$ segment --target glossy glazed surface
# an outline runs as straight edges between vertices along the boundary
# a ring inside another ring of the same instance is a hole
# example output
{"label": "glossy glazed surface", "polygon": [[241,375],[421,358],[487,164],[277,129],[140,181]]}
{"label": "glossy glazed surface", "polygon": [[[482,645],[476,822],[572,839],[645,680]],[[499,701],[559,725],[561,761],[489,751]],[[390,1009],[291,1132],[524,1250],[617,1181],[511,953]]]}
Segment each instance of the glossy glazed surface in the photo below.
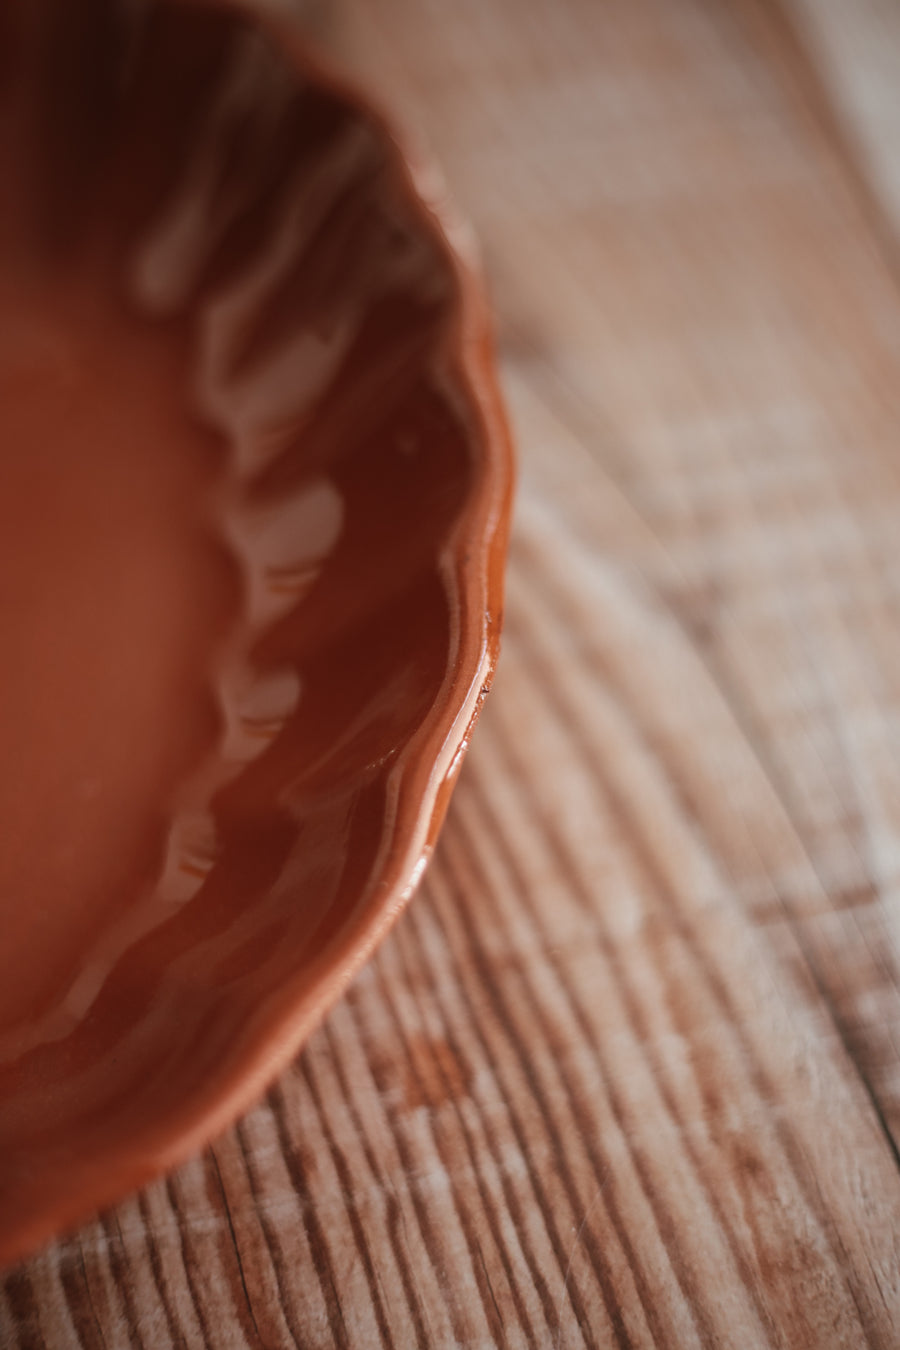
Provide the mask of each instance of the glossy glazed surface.
{"label": "glossy glazed surface", "polygon": [[236,11],[215,6],[16,3],[0,12],[0,737],[4,760],[0,805],[0,1260],[11,1257],[186,1155],[253,1099],[344,985],[409,894],[431,842],[495,656],[510,469],[477,291],[380,119],[306,64],[288,34],[261,30]]}

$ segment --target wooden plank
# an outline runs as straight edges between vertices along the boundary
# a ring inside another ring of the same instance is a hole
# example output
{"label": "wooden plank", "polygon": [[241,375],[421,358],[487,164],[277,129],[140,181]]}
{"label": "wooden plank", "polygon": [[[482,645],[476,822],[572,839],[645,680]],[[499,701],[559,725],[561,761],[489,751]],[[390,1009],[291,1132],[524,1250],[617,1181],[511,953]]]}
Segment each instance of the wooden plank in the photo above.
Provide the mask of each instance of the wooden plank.
{"label": "wooden plank", "polygon": [[754,3],[467,0],[437,9],[418,0],[383,0],[321,12],[322,38],[391,99],[434,147],[483,242],[495,293],[506,383],[523,459],[504,660],[430,874],[407,916],[270,1097],[202,1157],[5,1277],[0,1298],[0,1344],[12,1346],[429,1346],[894,1347],[900,1339],[898,1248],[900,802],[897,514],[900,503],[900,300],[884,245],[853,173],[777,47],[785,30]]}
{"label": "wooden plank", "polygon": [[849,151],[896,228],[900,220],[900,12],[889,0],[787,0],[785,17],[794,25],[801,50],[807,54],[808,65],[825,90],[836,121],[844,131]]}

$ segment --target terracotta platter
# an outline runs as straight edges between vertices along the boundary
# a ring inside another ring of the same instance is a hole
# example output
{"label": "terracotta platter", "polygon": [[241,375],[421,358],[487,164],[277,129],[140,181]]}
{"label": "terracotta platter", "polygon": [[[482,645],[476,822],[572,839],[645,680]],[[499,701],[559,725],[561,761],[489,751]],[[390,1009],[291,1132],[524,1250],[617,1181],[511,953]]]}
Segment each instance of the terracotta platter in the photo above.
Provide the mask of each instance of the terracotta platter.
{"label": "terracotta platter", "polygon": [[189,1154],[251,1102],[350,978],[411,892],[431,845],[496,656],[510,469],[478,290],[437,207],[379,116],[307,63],[289,34],[221,6],[16,0],[0,8],[0,635],[0,1259],[7,1261]]}

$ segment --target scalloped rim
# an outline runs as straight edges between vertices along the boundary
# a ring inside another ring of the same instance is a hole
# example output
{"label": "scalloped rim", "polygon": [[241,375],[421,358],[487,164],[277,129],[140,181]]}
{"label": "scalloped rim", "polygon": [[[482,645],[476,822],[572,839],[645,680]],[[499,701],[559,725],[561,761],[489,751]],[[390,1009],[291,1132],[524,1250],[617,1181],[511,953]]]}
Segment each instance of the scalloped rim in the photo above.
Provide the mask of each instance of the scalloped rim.
{"label": "scalloped rim", "polygon": [[310,53],[294,20],[239,0],[173,0],[177,3],[239,10],[270,34],[299,73],[367,120],[392,152],[392,165],[412,208],[439,247],[456,285],[456,312],[445,356],[478,421],[477,434],[483,447],[479,474],[460,524],[442,561],[459,614],[460,630],[453,661],[430,715],[404,751],[392,835],[379,872],[352,919],[331,946],[287,985],[250,1041],[237,1051],[227,1083],[191,1109],[188,1120],[172,1114],[152,1154],[140,1147],[105,1165],[102,1178],[89,1174],[51,1210],[0,1236],[0,1265],[11,1265],[50,1240],[191,1158],[255,1104],[335,1004],[404,909],[421,880],[441,826],[461,763],[493,676],[499,652],[505,569],[514,479],[514,456],[496,374],[492,331],[471,235],[442,191],[438,202],[434,188],[442,181],[429,159],[376,103]]}

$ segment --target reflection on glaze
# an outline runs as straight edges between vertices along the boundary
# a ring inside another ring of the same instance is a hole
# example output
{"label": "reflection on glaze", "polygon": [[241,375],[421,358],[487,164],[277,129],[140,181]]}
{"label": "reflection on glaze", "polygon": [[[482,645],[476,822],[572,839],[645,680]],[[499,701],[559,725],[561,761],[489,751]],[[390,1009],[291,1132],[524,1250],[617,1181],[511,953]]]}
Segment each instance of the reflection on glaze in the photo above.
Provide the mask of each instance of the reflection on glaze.
{"label": "reflection on glaze", "polygon": [[155,221],[135,251],[132,267],[132,291],[148,311],[159,315],[176,313],[188,303],[203,265],[246,202],[247,180],[234,184],[231,193],[221,194],[230,143],[251,116],[263,133],[273,134],[294,90],[286,70],[274,68],[263,40],[252,34],[240,43],[231,62],[223,66],[218,87],[210,92],[201,121],[194,127],[175,190],[157,209]]}
{"label": "reflection on glaze", "polygon": [[323,561],[334,548],[340,533],[343,509],[340,496],[334,486],[325,480],[320,480],[294,494],[258,505],[246,505],[234,511],[225,523],[227,536],[245,572],[246,619],[255,629],[270,623],[291,609],[308,591],[320,572]]}
{"label": "reflection on glaze", "polygon": [[299,700],[301,687],[298,673],[291,666],[268,670],[263,675],[244,669],[224,676],[220,688],[220,703],[226,724],[220,752],[224,764],[243,767],[271,745],[295,711]]}
{"label": "reflection on glaze", "polygon": [[211,810],[201,810],[190,813],[183,812],[176,816],[169,828],[162,874],[156,888],[156,896],[163,902],[180,904],[194,897],[206,880],[215,864],[219,851],[218,833],[214,816]]}

